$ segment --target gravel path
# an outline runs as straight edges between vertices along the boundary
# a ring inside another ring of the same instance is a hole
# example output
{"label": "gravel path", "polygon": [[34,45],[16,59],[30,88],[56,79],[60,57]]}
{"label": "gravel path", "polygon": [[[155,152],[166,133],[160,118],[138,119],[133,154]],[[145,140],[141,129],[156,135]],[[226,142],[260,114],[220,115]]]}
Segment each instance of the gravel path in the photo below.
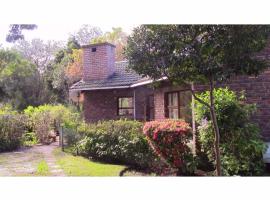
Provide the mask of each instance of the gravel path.
{"label": "gravel path", "polygon": [[49,168],[50,176],[65,176],[65,175],[62,169],[56,164],[56,160],[53,154],[54,149],[58,147],[58,142],[56,142],[49,145],[37,145],[31,148],[26,148],[11,152],[5,153],[0,153],[0,176],[35,176],[35,175],[37,168],[38,163],[42,161],[43,160],[45,160]]}

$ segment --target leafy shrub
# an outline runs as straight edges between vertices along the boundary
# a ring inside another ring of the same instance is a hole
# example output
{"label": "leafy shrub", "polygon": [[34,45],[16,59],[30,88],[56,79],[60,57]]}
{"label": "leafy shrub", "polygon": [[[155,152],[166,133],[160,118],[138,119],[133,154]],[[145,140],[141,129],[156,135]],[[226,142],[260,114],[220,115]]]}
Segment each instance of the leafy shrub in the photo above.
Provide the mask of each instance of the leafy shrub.
{"label": "leafy shrub", "polygon": [[11,114],[18,114],[18,112],[12,108],[13,107],[9,104],[0,104],[0,115]]}
{"label": "leafy shrub", "polygon": [[171,168],[177,169],[178,175],[190,174],[194,172],[194,167],[193,156],[190,149],[188,145],[191,134],[191,130],[188,124],[181,120],[166,120],[162,121],[153,121],[145,123],[143,130],[144,134],[146,135],[150,145],[154,150],[157,155]]}
{"label": "leafy shrub", "polygon": [[77,129],[73,128],[69,128],[63,127],[63,133],[64,141],[65,145],[69,147],[73,147],[74,148],[79,141],[84,138],[85,134],[81,132],[78,132]]}
{"label": "leafy shrub", "polygon": [[[224,89],[221,88],[214,91],[215,103],[215,107],[217,115],[217,120],[220,131],[220,139],[221,161],[223,173],[225,175],[260,175],[263,171],[264,166],[262,156],[263,152],[267,149],[261,138],[259,129],[257,125],[251,121],[251,116],[256,112],[256,106],[252,104],[244,104],[243,102],[245,99],[243,93],[239,98],[235,92],[231,91],[226,88]],[[209,109],[196,101],[196,120],[200,126],[198,127],[199,133],[199,140],[202,146],[202,150],[208,157],[211,163],[215,163],[214,148],[213,146],[214,140],[213,126],[210,120],[210,113]],[[204,92],[198,96],[205,101],[209,101],[209,92]]]}
{"label": "leafy shrub", "polygon": [[152,163],[154,159],[154,156],[151,149],[148,144],[146,138],[142,132],[142,128],[143,124],[137,121],[123,120],[119,120],[115,121],[111,120],[112,121],[106,121],[95,124],[82,124],[78,129],[78,133],[87,135],[78,144],[77,149],[80,154],[91,157],[95,159],[108,162],[117,163],[144,168],[148,168]]}
{"label": "leafy shrub", "polygon": [[41,112],[34,116],[36,117],[34,123],[34,130],[36,133],[38,137],[39,141],[40,142],[44,144],[48,144],[51,142],[50,138],[51,130],[55,129],[54,128],[52,123],[53,121],[52,117],[48,111],[43,111],[45,112]]}
{"label": "leafy shrub", "polygon": [[51,131],[56,131],[57,127],[59,126],[68,127],[72,128],[77,126],[79,122],[80,116],[76,111],[66,107],[62,105],[43,105],[38,107],[34,107],[30,106],[24,110],[25,115],[28,117],[28,127],[29,131],[32,131],[36,133],[40,142],[43,143],[47,143],[51,142],[49,137],[51,133]]}
{"label": "leafy shrub", "polygon": [[36,134],[33,132],[27,132],[23,134],[22,137],[22,142],[23,146],[32,146],[36,144],[37,144],[38,140]]}
{"label": "leafy shrub", "polygon": [[11,113],[13,114],[0,114],[0,152],[13,150],[18,148],[19,147],[21,143],[21,139],[22,135],[25,131],[25,118],[23,115],[17,114]]}

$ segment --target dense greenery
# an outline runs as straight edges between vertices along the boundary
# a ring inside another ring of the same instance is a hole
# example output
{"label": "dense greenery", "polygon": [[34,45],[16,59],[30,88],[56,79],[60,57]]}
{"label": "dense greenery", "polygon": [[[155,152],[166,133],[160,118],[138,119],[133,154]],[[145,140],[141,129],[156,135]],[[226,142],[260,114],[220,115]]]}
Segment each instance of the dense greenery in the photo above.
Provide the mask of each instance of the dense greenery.
{"label": "dense greenery", "polygon": [[190,141],[191,135],[191,129],[187,123],[183,121],[179,120],[165,120],[163,121],[153,121],[145,123],[143,130],[144,134],[146,135],[150,145],[158,156],[164,161],[165,166],[163,172],[167,168],[176,169],[177,175],[190,175],[194,173],[195,167],[194,159],[192,154],[191,149],[188,145]]}
{"label": "dense greenery", "polygon": [[[264,164],[262,159],[262,155],[266,148],[265,144],[260,137],[260,132],[257,124],[251,121],[251,117],[256,110],[255,105],[242,103],[245,101],[243,93],[239,98],[236,93],[226,88],[224,89],[219,88],[219,89],[214,90],[215,104],[215,108],[217,115],[217,120],[220,130],[220,139],[221,161],[222,169],[224,175],[262,175],[264,168]],[[214,138],[213,131],[213,126],[210,120],[210,111],[208,107],[197,102],[196,105],[196,119],[200,126],[198,127],[199,135],[199,141],[202,147],[202,151],[208,156],[210,162],[214,163],[215,159],[213,148],[213,142]],[[204,92],[198,96],[205,101],[209,101],[209,92]]]}
{"label": "dense greenery", "polygon": [[36,82],[38,78],[37,74],[37,70],[33,64],[25,59],[24,59],[17,53],[13,51],[0,50],[0,102],[5,103],[10,103],[14,107],[18,109],[22,109],[26,107],[26,106],[30,104],[35,105],[42,103],[36,93],[38,89],[34,83]]}
{"label": "dense greenery", "polygon": [[79,127],[78,131],[86,134],[86,137],[79,142],[77,146],[79,154],[92,157],[94,159],[113,163],[117,163],[144,168],[151,166],[155,158],[150,147],[149,146],[146,138],[142,132],[142,128],[143,124],[139,122],[135,121],[123,120],[119,120],[115,121],[111,120],[112,121],[106,121],[95,124],[85,124]]}
{"label": "dense greenery", "polygon": [[41,105],[43,106],[34,107],[30,106],[24,110],[24,112],[28,119],[28,127],[29,131],[32,131],[36,133],[40,142],[45,143],[49,143],[50,141],[50,134],[53,132],[57,131],[57,129],[61,126],[69,128],[73,128],[77,126],[79,122],[80,116],[80,114],[70,107],[71,108],[68,108],[62,105]]}
{"label": "dense greenery", "polygon": [[38,139],[36,134],[33,132],[27,132],[23,134],[22,137],[21,141],[23,146],[32,146],[38,143]]}
{"label": "dense greenery", "polygon": [[22,136],[25,131],[25,118],[23,115],[19,114],[15,111],[11,110],[12,109],[8,106],[0,106],[0,152],[13,150],[18,148],[21,144],[21,140]]}
{"label": "dense greenery", "polygon": [[[134,30],[127,43],[127,47],[125,51],[126,56],[129,61],[129,67],[144,76],[150,77],[156,80],[166,76],[170,82],[178,84],[186,84],[190,89],[195,99],[209,108],[214,130],[213,134],[215,135],[214,146],[216,166],[216,174],[220,177],[221,173],[220,153],[219,149],[220,135],[215,111],[213,91],[216,86],[216,82],[225,81],[236,75],[257,75],[264,70],[267,66],[266,60],[260,59],[254,55],[266,46],[270,31],[270,25],[172,25],[142,25],[134,29]],[[206,84],[209,88],[211,101],[204,101],[196,96],[193,86],[193,82]]]}
{"label": "dense greenery", "polygon": [[0,151],[5,151],[12,150],[17,148],[21,145],[26,146],[31,146],[37,144],[38,142],[43,143],[49,143],[53,140],[51,136],[55,135],[58,130],[60,126],[67,128],[73,129],[77,127],[80,122],[80,115],[74,108],[70,107],[66,107],[62,105],[46,105],[35,107],[30,106],[22,112],[20,112],[13,110],[11,105],[0,105]]}

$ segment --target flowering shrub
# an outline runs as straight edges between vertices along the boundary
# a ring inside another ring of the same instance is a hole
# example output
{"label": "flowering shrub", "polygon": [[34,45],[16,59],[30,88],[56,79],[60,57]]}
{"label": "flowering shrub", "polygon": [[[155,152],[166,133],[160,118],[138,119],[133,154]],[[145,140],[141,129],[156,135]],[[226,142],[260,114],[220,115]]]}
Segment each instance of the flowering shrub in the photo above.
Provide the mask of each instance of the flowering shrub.
{"label": "flowering shrub", "polygon": [[188,145],[191,134],[191,129],[188,123],[181,120],[166,120],[162,121],[156,121],[146,122],[144,126],[143,131],[147,138],[150,145],[163,162],[170,168],[177,169],[177,174],[180,175],[191,174],[194,170],[193,160],[193,156],[190,149]]}

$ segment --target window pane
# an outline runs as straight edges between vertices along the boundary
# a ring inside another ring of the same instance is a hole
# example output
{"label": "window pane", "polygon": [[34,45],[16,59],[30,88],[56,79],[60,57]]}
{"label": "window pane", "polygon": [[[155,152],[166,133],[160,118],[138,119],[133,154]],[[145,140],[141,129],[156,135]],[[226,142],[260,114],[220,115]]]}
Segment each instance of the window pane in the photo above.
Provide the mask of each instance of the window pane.
{"label": "window pane", "polygon": [[178,93],[169,93],[168,96],[168,106],[178,106]]}
{"label": "window pane", "polygon": [[132,98],[119,98],[119,108],[129,108],[133,107],[133,102]]}
{"label": "window pane", "polygon": [[133,115],[133,109],[119,109],[119,115]]}

